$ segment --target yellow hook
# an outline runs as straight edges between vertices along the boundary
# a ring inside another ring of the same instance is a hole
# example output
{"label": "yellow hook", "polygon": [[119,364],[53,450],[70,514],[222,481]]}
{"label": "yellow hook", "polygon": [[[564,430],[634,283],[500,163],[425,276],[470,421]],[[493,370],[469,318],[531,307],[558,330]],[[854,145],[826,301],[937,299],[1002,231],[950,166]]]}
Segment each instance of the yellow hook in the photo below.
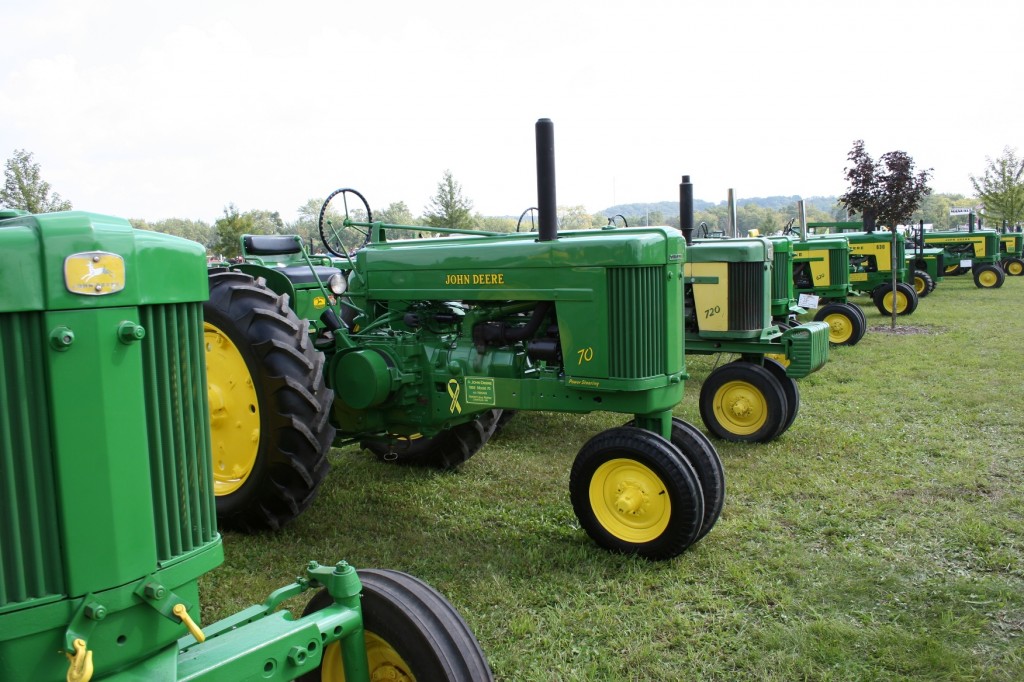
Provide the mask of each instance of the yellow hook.
{"label": "yellow hook", "polygon": [[184,604],[179,603],[172,608],[172,611],[185,625],[194,638],[200,643],[204,642],[206,638],[204,633],[189,615]]}
{"label": "yellow hook", "polygon": [[93,664],[93,652],[86,649],[86,641],[79,638],[73,641],[73,646],[76,654],[65,653],[69,661],[69,667],[66,678],[67,682],[90,682],[94,671]]}

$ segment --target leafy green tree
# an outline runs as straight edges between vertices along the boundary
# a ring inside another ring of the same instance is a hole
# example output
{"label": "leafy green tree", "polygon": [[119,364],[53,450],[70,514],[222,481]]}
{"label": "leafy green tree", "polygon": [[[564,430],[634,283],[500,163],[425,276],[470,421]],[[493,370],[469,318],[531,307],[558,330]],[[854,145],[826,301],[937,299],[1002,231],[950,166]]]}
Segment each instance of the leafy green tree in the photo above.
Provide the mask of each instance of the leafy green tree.
{"label": "leafy green tree", "polygon": [[171,218],[151,223],[140,220],[130,220],[133,226],[139,229],[145,229],[178,236],[202,244],[208,248],[212,246],[213,238],[213,228],[207,222],[175,218]]}
{"label": "leafy green tree", "polygon": [[252,233],[257,234],[280,234],[285,232],[285,224],[277,211],[256,210],[247,211],[243,214],[252,218],[253,226]]}
{"label": "leafy green tree", "polygon": [[64,200],[55,192],[51,193],[51,185],[41,178],[40,164],[33,162],[32,153],[24,150],[15,150],[14,155],[6,162],[4,187],[0,192],[0,206],[28,211],[33,214],[71,210],[72,202]]}
{"label": "leafy green tree", "polygon": [[591,216],[586,210],[584,206],[562,206],[557,208],[559,228],[564,230],[585,229],[591,228],[593,222]]}
{"label": "leafy green tree", "polygon": [[1003,221],[1012,226],[1024,221],[1024,159],[1017,156],[1016,150],[1007,146],[1000,157],[994,160],[986,156],[987,165],[981,176],[970,175],[970,180],[977,196],[984,205],[987,224],[999,226]]}
{"label": "leafy green tree", "polygon": [[231,203],[224,210],[224,216],[216,221],[213,228],[214,232],[213,252],[224,258],[233,258],[241,255],[240,241],[243,234],[253,233],[254,224],[252,216],[248,214],[241,214],[235,204]]}
{"label": "leafy green tree", "polygon": [[473,225],[471,212],[472,208],[472,202],[463,196],[461,184],[454,179],[450,170],[445,170],[442,179],[438,184],[436,192],[424,211],[424,223],[431,227],[442,227],[464,229],[471,229]]}
{"label": "leafy green tree", "polygon": [[[483,231],[509,233],[515,232],[517,220],[509,217],[495,217],[483,216],[478,213],[474,217],[474,223]],[[529,222],[526,228],[529,229]]]}
{"label": "leafy green tree", "polygon": [[393,202],[384,209],[375,213],[373,217],[375,221],[398,225],[416,225],[415,219],[407,205],[403,201]]}

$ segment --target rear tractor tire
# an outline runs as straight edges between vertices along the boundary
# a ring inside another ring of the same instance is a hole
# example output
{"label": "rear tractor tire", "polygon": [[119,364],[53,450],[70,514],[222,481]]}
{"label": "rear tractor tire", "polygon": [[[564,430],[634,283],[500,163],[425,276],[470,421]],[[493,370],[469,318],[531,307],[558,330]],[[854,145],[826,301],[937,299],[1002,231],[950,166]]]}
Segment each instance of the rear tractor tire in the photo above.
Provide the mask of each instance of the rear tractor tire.
{"label": "rear tractor tire", "polygon": [[502,409],[487,410],[473,420],[453,427],[430,437],[419,435],[365,439],[361,443],[362,447],[372,452],[382,461],[405,465],[431,467],[444,470],[456,468],[481,450],[503,423],[501,419],[503,414]]}
{"label": "rear tractor tire", "polygon": [[[696,469],[676,446],[659,435],[636,427],[624,426],[602,432],[590,439],[579,451],[571,470],[569,487],[573,509],[583,529],[598,545],[609,550],[659,560],[676,557],[700,537],[705,516],[704,493]],[[720,492],[713,493],[714,497],[724,493],[724,485]]]}
{"label": "rear tractor tire", "polygon": [[[482,650],[467,624],[447,600],[427,584],[405,573],[388,570],[365,569],[357,571],[362,585],[361,606],[370,680],[413,680],[445,682],[481,681],[488,682],[494,678]],[[325,646],[319,667],[301,677],[299,682],[344,682],[342,648],[337,641]],[[303,613],[303,617],[332,605],[333,600],[326,590],[321,590],[311,599]]]}
{"label": "rear tractor tire", "polygon": [[867,328],[858,311],[852,304],[838,303],[830,303],[819,309],[813,320],[826,322],[829,326],[829,342],[835,345],[854,345],[862,339]]}
{"label": "rear tractor tire", "polygon": [[910,315],[916,310],[919,300],[917,293],[911,285],[903,282],[897,282],[895,292],[893,290],[891,284],[884,284],[877,287],[873,293],[872,297],[876,307],[882,315],[891,315],[895,304],[897,315]]}
{"label": "rear tractor tire", "polygon": [[705,380],[702,386],[699,400],[701,417],[708,430],[718,438],[735,442],[768,442],[782,433],[789,418],[789,408],[782,385],[770,371],[754,363],[743,361],[730,363],[714,370]]}
{"label": "rear tractor tire", "polygon": [[329,468],[327,457],[336,432],[329,419],[334,393],[325,386],[323,375],[324,356],[313,348],[306,326],[288,306],[286,296],[280,296],[247,274],[229,271],[212,271],[209,278],[210,298],[204,305],[204,331],[209,394],[214,486],[218,519],[222,526],[245,531],[276,529],[301,514],[312,502]]}

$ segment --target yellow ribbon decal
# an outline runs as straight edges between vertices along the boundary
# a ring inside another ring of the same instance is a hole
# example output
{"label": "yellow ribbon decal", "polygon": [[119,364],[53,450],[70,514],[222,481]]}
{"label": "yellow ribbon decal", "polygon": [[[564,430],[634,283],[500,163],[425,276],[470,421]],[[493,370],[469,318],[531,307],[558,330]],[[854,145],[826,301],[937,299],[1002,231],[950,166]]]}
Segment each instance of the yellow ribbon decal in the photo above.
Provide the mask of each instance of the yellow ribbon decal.
{"label": "yellow ribbon decal", "polygon": [[447,390],[452,399],[452,402],[450,408],[450,412],[455,413],[456,411],[461,415],[462,409],[458,401],[461,389],[457,379],[450,379],[448,383]]}

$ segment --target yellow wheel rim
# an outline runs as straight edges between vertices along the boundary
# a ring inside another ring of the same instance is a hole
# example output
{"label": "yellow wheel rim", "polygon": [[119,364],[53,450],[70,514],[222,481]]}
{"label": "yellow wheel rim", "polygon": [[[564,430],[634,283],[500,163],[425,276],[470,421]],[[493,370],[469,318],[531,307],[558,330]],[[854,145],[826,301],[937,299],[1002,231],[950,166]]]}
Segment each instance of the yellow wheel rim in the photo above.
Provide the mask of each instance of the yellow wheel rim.
{"label": "yellow wheel rim", "polygon": [[958,265],[947,265],[945,268],[945,273],[948,274],[954,274],[958,271],[959,267]]}
{"label": "yellow wheel rim", "polygon": [[607,461],[598,468],[590,480],[589,494],[591,507],[598,521],[605,530],[620,540],[632,543],[646,543],[658,539],[667,528],[671,515],[671,503],[665,486],[661,479],[652,469],[633,459],[620,458]]}
{"label": "yellow wheel rim", "polygon": [[[895,299],[896,310],[897,314],[904,312],[908,306],[908,300],[906,296],[903,292],[896,292]],[[890,291],[883,295],[883,303],[886,309],[890,312],[893,310],[893,292]]]}
{"label": "yellow wheel rim", "polygon": [[1011,262],[1007,264],[1006,269],[1007,274],[1014,276],[1020,276],[1024,271],[1024,264],[1017,262]]}
{"label": "yellow wheel rim", "polygon": [[784,367],[788,367],[791,361],[789,359],[785,354],[765,354],[765,358],[773,359]]}
{"label": "yellow wheel rim", "polygon": [[978,274],[978,280],[981,285],[986,288],[992,288],[998,283],[998,274],[991,270],[986,270]]}
{"label": "yellow wheel rim", "polygon": [[919,277],[915,277],[914,282],[914,287],[917,293],[920,294],[924,292],[927,288],[927,285],[924,279]]}
{"label": "yellow wheel rim", "polygon": [[[370,675],[370,679],[392,682],[415,682],[415,675],[411,672],[410,667],[392,646],[373,632],[365,631],[366,650]],[[325,648],[321,665],[321,682],[344,682],[345,678],[340,645],[336,641]]]}
{"label": "yellow wheel rim", "polygon": [[850,319],[846,316],[840,313],[833,313],[825,316],[823,320],[829,325],[829,339],[831,343],[841,344],[849,340],[853,335],[853,326]]}
{"label": "yellow wheel rim", "polygon": [[237,347],[222,331],[212,324],[204,323],[204,335],[206,356],[215,496],[232,494],[245,483],[256,461],[260,434],[259,407],[253,380],[243,357]]}
{"label": "yellow wheel rim", "polygon": [[750,435],[755,433],[766,423],[768,411],[767,401],[758,389],[749,383],[737,380],[728,382],[718,388],[713,397],[713,410],[720,424],[731,433],[739,435]]}

